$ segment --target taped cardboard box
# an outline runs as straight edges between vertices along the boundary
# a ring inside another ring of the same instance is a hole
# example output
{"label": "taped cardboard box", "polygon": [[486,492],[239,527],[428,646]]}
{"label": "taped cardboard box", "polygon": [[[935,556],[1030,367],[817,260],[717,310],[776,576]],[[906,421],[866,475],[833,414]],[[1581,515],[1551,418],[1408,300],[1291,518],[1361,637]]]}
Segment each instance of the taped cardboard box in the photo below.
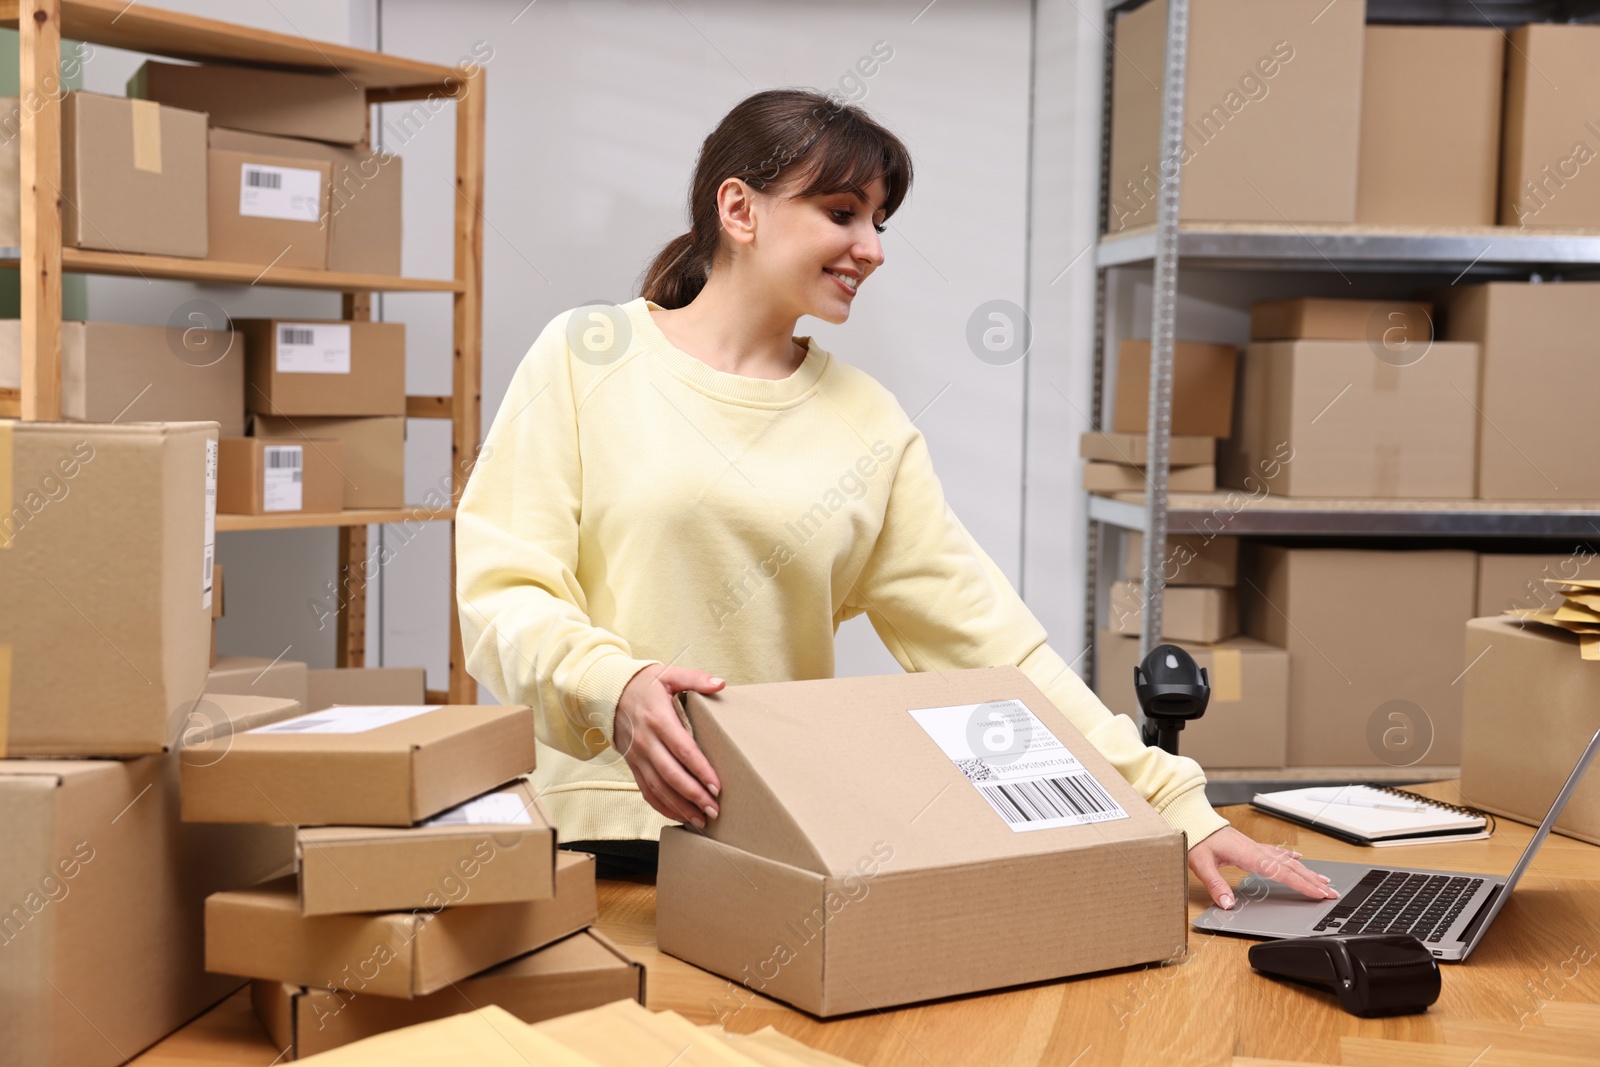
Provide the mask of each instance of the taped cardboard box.
{"label": "taped cardboard box", "polygon": [[1289,652],[1289,762],[1290,766],[1454,765],[1460,761],[1461,713],[1461,630],[1474,611],[1476,556],[1471,551],[1292,548],[1246,541],[1241,550],[1240,619],[1243,632]]}
{"label": "taped cardboard box", "polygon": [[[1174,345],[1173,370],[1172,434],[1224,438],[1230,435],[1233,425],[1234,386],[1238,354],[1236,346],[1180,341]],[[1119,345],[1114,399],[1113,430],[1120,432],[1147,433],[1150,363],[1150,341],[1125,338]]]}
{"label": "taped cardboard box", "polygon": [[426,702],[424,667],[384,667],[380,668],[335,668],[313,669],[308,672],[308,712],[342,704],[395,705],[420,705]]}
{"label": "taped cardboard box", "polygon": [[[1082,474],[1084,490],[1098,493],[1143,492],[1149,483],[1146,467],[1093,461],[1084,463]],[[1168,490],[1172,492],[1208,493],[1216,489],[1216,466],[1209,464],[1169,467]]]}
{"label": "taped cardboard box", "polygon": [[[1461,753],[1461,793],[1464,801],[1530,825],[1539,824],[1586,744],[1600,726],[1600,663],[1582,660],[1577,636],[1503,615],[1472,619],[1466,623],[1465,660],[1473,666],[1464,674],[1464,717]],[[1579,783],[1554,828],[1557,832],[1600,846],[1600,778],[1590,773]]]}
{"label": "taped cardboard box", "polygon": [[160,753],[177,739],[185,707],[201,693],[208,667],[214,536],[216,424],[208,422],[117,424],[59,423],[0,420],[0,710],[4,710],[0,755],[127,756]]}
{"label": "taped cardboard box", "polygon": [[1337,340],[1368,341],[1377,346],[1431,341],[1434,337],[1432,304],[1419,302],[1315,298],[1294,298],[1282,300],[1258,301],[1251,305],[1251,341],[1309,340]]}
{"label": "taped cardboard box", "polygon": [[589,929],[463,980],[435,994],[407,1000],[376,996],[342,996],[338,991],[260,980],[252,982],[252,1004],[278,1048],[288,1050],[289,1059],[306,1057],[381,1033],[494,1004],[528,1024],[628,998],[644,1003],[646,974],[644,966],[630,957],[596,929]]}
{"label": "taped cardboard box", "polygon": [[340,826],[299,828],[296,833],[300,913],[307,916],[490,904],[550,898],[554,891],[555,829],[526,782],[518,782],[447,810],[410,829]]}
{"label": "taped cardboard box", "polygon": [[126,83],[127,96],[207,112],[212,125],[287,137],[308,138],[353,146],[367,138],[368,112],[365,91],[342,74],[305,73],[213,63],[190,65],[147,60]]}
{"label": "taped cardboard box", "polygon": [[1477,595],[1475,617],[1493,616],[1512,609],[1535,609],[1554,610],[1562,604],[1563,596],[1547,586],[1547,580],[1569,581],[1600,578],[1600,558],[1593,547],[1580,543],[1572,552],[1560,554],[1509,554],[1480,552],[1478,556]]}
{"label": "taped cardboard box", "polygon": [[253,414],[289,416],[403,416],[405,412],[405,326],[394,322],[316,320],[239,319],[234,324],[247,337],[247,407]]}
{"label": "taped cardboard box", "polygon": [[331,172],[330,164],[313,160],[212,148],[207,152],[209,260],[275,267],[325,269],[328,256],[328,230],[324,222]]}
{"label": "taped cardboard box", "polygon": [[206,115],[201,112],[120,97],[74,90],[67,93],[61,111],[61,217],[63,245],[77,248],[198,258],[208,255],[207,193],[208,181],[205,141]]}
{"label": "taped cardboard box", "polygon": [[249,889],[212,894],[205,902],[205,960],[209,971],[318,987],[350,996],[375,995],[408,999],[433,994],[472,975],[587,928],[598,919],[592,854],[563,851],[557,857],[555,896],[543,900],[359,915],[301,916],[292,874]]}
{"label": "taped cardboard box", "polygon": [[425,705],[405,707],[361,706],[324,709],[281,724],[244,732],[235,738],[229,758],[212,765],[184,767],[183,817],[192,822],[259,822],[305,826],[410,826],[523,775],[535,767],[534,717],[530,707]]}
{"label": "taped cardboard box", "polygon": [[250,418],[252,436],[295,439],[310,438],[336,439],[341,443],[343,455],[343,507],[348,508],[398,508],[404,506],[406,418],[401,416],[311,417],[281,417],[254,415]]}
{"label": "taped cardboard box", "polygon": [[[1180,752],[1208,768],[1281,768],[1287,765],[1289,652],[1249,637],[1238,636],[1213,644],[1180,641],[1174,642],[1192,655],[1198,666],[1206,670],[1211,688],[1210,702],[1202,718],[1187,723],[1179,738]],[[1096,641],[1096,693],[1109,710],[1139,721],[1140,711],[1134,687],[1134,670],[1140,662],[1138,638],[1101,630]]]}
{"label": "taped cardboard box", "polygon": [[290,701],[224,695],[206,713],[189,716],[182,730],[191,747],[162,755],[123,760],[0,760],[0,902],[0,951],[7,963],[0,971],[0,1063],[42,1067],[112,1067],[135,1055],[239,988],[241,981],[204,972],[202,902],[211,893],[255,883],[290,867],[293,835],[285,828],[250,826],[189,826],[178,820],[179,763],[223,759],[230,730],[293,715]]}
{"label": "taped cardboard box", "polygon": [[335,439],[237,437],[220,439],[217,509],[220,513],[257,515],[281,512],[326,513],[342,511],[343,493],[343,445]]}
{"label": "taped cardboard box", "polygon": [[[1186,535],[1169,533],[1160,573],[1167,586],[1233,586],[1237,584],[1239,539],[1233,536]],[[1129,579],[1142,579],[1144,566],[1143,534],[1139,531],[1128,531],[1124,538],[1124,576]]]}
{"label": "taped cardboard box", "polygon": [[[1238,633],[1237,591],[1231,586],[1185,586],[1168,586],[1164,591],[1162,618],[1162,635],[1165,639],[1206,643],[1221,641]],[[1135,579],[1115,581],[1111,588],[1109,617],[1113,633],[1140,635],[1145,598],[1143,581]]]}
{"label": "taped cardboard box", "polygon": [[1237,433],[1220,447],[1223,484],[1248,489],[1247,481],[1279,464],[1272,491],[1288,497],[1469,499],[1474,493],[1479,349],[1476,344],[1437,341],[1394,352],[1359,341],[1254,342],[1246,349]]}
{"label": "taped cardboard box", "polygon": [[[1080,456],[1085,459],[1139,466],[1147,465],[1149,459],[1148,438],[1145,433],[1116,433],[1100,431],[1087,431],[1080,436]],[[1217,442],[1211,436],[1175,435],[1169,439],[1169,464],[1173,466],[1192,466],[1214,463]]]}
{"label": "taped cardboard box", "polygon": [[1600,185],[1589,172],[1600,148],[1600,117],[1595,114],[1594,101],[1600,97],[1600,25],[1531,23],[1511,30],[1506,65],[1499,223],[1524,228],[1600,227]]}
{"label": "taped cardboard box", "polygon": [[1505,35],[1495,27],[1368,25],[1365,29],[1357,207],[1357,223],[1435,226],[1493,226],[1496,216]]}
{"label": "taped cardboard box", "polygon": [[218,694],[236,694],[278,697],[295,701],[303,712],[311,710],[308,706],[308,670],[305,663],[281,658],[271,660],[261,657],[231,655],[221,657],[208,673],[205,690],[207,696]]}
{"label": "taped cardboard box", "polygon": [[[661,950],[822,1017],[1165,959],[1185,946],[1185,843],[1015,666],[993,668],[732,686],[714,695],[686,694],[687,721],[721,781],[719,815],[702,834],[674,826],[663,829],[657,885],[657,938]],[[1117,901],[1116,908],[1040,908],[1023,924],[1006,908],[971,908],[972,899],[1025,900],[1043,894],[1065,901]]]}

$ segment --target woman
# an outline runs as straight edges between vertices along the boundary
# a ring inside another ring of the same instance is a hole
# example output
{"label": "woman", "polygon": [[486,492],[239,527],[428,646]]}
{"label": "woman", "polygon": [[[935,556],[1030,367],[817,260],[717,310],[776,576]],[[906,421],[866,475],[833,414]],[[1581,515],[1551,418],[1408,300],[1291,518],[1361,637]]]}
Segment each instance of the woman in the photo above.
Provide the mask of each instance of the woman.
{"label": "woman", "polygon": [[651,870],[661,827],[716,819],[718,778],[676,714],[677,692],[715,693],[726,684],[833,677],[834,636],[841,622],[862,612],[907,671],[1016,664],[1172,825],[1188,833],[1189,864],[1221,906],[1233,905],[1220,865],[1264,873],[1314,898],[1336,894],[1289,851],[1259,844],[1232,828],[1208,805],[1198,764],[1143,745],[1131,719],[1112,715],[1047,643],[1044,629],[946,504],[922,435],[884,386],[791,330],[803,314],[843,324],[860,288],[885,261],[879,235],[908,192],[913,168],[904,144],[859,109],[804,90],[766,90],[741,101],[703,142],[690,195],[691,230],[659,253],[637,298],[620,306],[586,305],[551,320],[517,370],[457,509],[458,606],[469,671],[503,702],[534,706],[541,738],[533,780],[566,842]]}

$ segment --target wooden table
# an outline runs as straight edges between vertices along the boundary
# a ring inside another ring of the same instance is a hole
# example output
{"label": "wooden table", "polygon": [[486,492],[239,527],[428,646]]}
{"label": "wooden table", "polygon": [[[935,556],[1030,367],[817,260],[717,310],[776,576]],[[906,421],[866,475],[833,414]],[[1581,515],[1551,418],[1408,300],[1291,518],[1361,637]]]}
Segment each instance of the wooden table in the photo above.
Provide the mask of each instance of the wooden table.
{"label": "wooden table", "polygon": [[[1553,834],[1468,963],[1444,965],[1441,999],[1425,1015],[1368,1021],[1344,1013],[1331,995],[1254,975],[1246,960],[1248,941],[1190,931],[1189,954],[1181,963],[1126,970],[824,1021],[751,993],[744,1008],[731,1012],[727,981],[656,950],[654,887],[647,881],[601,881],[599,929],[648,965],[648,1006],[674,1010],[701,1024],[721,1020],[731,1031],[748,1032],[770,1024],[806,1043],[862,1064],[931,1067],[977,1064],[1054,1065],[1241,1065],[1306,1064],[1575,1067],[1600,1063],[1600,848]],[[1236,826],[1261,841],[1290,845],[1309,857],[1447,868],[1502,875],[1510,870],[1532,831],[1505,819],[1491,840],[1373,850],[1351,846],[1240,807],[1223,809]],[[141,1067],[190,1067],[203,1063],[268,1065],[279,1056],[251,1014],[247,993],[242,991],[132,1062]],[[1457,800],[1456,782],[1417,788],[1440,799]],[[1204,891],[1190,876],[1191,917],[1208,905]]]}

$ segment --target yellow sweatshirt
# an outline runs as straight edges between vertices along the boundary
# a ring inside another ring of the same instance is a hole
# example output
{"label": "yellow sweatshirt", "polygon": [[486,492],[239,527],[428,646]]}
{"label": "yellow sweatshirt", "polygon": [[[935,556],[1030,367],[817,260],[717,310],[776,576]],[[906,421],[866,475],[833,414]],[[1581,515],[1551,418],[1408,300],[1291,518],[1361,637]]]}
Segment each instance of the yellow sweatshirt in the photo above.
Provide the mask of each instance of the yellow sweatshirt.
{"label": "yellow sweatshirt", "polygon": [[1199,764],[1144,745],[1131,718],[1110,713],[1049,644],[1044,628],[947,504],[923,435],[885,386],[801,336],[809,352],[793,375],[768,381],[718,371],[669,343],[640,297],[606,314],[591,308],[572,328],[578,347],[569,347],[569,310],[547,324],[516,371],[464,490],[456,518],[457,602],[468,670],[502,702],[535,708],[540,742],[531,781],[542,794],[562,839],[655,839],[671,821],[648,807],[610,738],[617,702],[631,676],[652,663],[699,668],[733,685],[833,677],[836,629],[863,611],[895,659],[909,672],[1015,664],[1192,845],[1227,823],[1206,802]]}

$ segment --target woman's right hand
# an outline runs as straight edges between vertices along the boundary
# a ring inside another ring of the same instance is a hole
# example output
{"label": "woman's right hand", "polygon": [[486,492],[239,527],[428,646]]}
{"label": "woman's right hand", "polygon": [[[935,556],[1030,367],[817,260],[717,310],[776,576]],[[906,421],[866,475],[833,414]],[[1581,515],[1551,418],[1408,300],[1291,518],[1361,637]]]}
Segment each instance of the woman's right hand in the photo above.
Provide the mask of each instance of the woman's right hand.
{"label": "woman's right hand", "polygon": [[614,744],[631,769],[644,798],[654,810],[667,817],[703,829],[707,818],[715,818],[718,812],[714,799],[721,787],[715,773],[679,717],[675,694],[688,690],[714,694],[726,685],[725,681],[693,668],[649,666],[637,672],[625,687],[618,703],[613,732]]}

